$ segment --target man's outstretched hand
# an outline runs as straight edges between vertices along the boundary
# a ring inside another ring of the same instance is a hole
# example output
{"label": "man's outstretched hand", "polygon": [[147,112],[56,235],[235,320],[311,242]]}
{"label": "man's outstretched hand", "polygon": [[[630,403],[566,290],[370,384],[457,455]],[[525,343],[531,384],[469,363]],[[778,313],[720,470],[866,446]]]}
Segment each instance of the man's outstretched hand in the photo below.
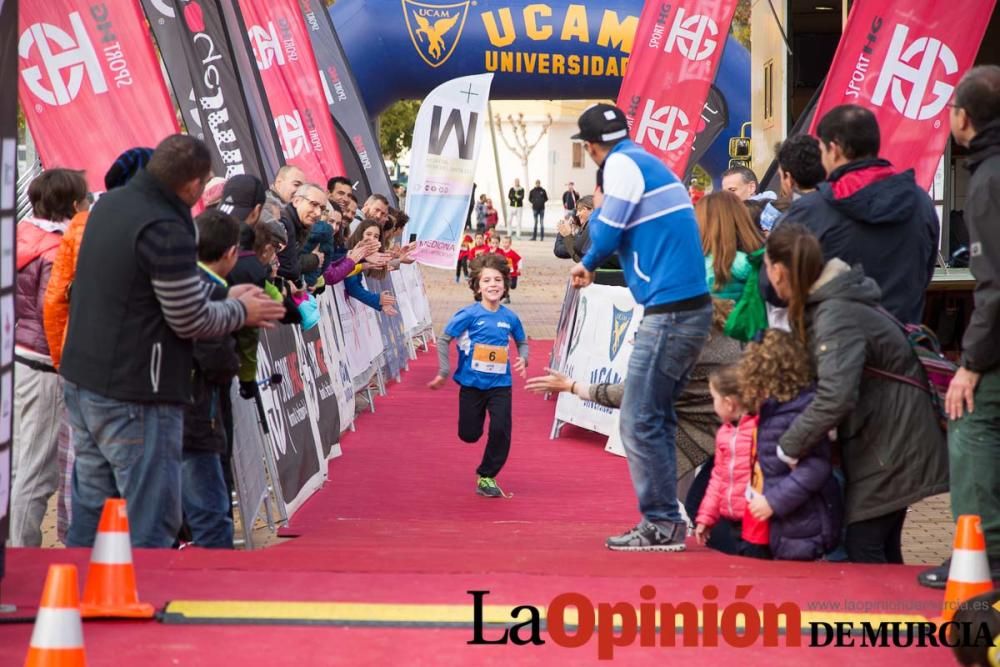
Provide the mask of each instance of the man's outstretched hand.
{"label": "man's outstretched hand", "polygon": [[582,263],[576,263],[570,271],[571,283],[574,288],[581,288],[589,286],[593,281],[594,274],[586,269]]}

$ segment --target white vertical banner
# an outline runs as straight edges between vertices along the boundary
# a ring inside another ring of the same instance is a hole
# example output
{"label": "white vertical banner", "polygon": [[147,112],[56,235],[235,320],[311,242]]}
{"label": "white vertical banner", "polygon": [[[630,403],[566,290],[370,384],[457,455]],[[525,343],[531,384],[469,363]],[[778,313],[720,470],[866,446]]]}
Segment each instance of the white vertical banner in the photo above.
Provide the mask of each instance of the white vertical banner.
{"label": "white vertical banner", "polygon": [[[624,382],[635,336],[644,309],[636,304],[628,289],[602,285],[593,285],[581,291],[562,372],[580,383],[592,384],[608,383],[615,384]],[[605,407],[564,392],[559,395],[556,408],[556,421],[568,423],[610,436],[617,428],[615,417],[618,410]]]}
{"label": "white vertical banner", "polygon": [[409,216],[408,233],[417,235],[417,248],[414,254],[417,261],[428,266],[450,269],[455,266],[472,192],[476,164],[485,136],[485,122],[488,118],[488,103],[493,73],[455,78],[438,86],[424,99],[418,114],[414,127],[406,211]]}

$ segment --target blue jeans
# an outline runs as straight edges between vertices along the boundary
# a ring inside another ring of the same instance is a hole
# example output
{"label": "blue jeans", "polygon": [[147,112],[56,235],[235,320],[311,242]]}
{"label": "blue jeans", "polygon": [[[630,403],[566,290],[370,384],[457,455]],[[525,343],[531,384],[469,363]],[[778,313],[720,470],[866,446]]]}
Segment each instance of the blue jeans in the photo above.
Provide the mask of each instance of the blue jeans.
{"label": "blue jeans", "polygon": [[192,534],[193,543],[197,546],[207,548],[233,548],[233,521],[229,515],[230,501],[228,489],[224,478],[221,455],[208,451],[184,451],[182,457],[182,500],[184,516]]}
{"label": "blue jeans", "polygon": [[72,482],[72,517],[67,536],[67,546],[92,547],[105,501],[113,496],[126,499],[132,546],[137,547],[169,548],[174,544],[181,522],[181,456],[183,425],[183,409],[182,405],[133,403],[109,398],[66,381],[64,385],[65,402],[73,432],[72,438],[76,456]]}
{"label": "blue jeans", "polygon": [[620,418],[620,430],[634,488],[639,501],[639,510],[648,522],[661,524],[682,522],[677,499],[676,429],[677,419],[674,405],[684,388],[708,336],[713,308],[709,305],[695,310],[644,316],[639,326],[626,378]]}

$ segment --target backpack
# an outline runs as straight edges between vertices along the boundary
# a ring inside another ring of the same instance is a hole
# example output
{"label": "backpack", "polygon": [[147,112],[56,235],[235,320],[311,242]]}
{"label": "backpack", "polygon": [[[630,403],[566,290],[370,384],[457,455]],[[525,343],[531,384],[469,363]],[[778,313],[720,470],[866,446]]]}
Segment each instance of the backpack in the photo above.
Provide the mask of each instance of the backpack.
{"label": "backpack", "polygon": [[918,379],[896,374],[866,365],[864,370],[872,374],[915,386],[928,393],[936,410],[942,430],[947,431],[948,418],[945,409],[945,397],[951,381],[957,371],[957,366],[943,355],[937,336],[930,328],[922,324],[904,324],[880,305],[877,310],[896,324],[903,331],[911,348],[923,368],[924,378]]}

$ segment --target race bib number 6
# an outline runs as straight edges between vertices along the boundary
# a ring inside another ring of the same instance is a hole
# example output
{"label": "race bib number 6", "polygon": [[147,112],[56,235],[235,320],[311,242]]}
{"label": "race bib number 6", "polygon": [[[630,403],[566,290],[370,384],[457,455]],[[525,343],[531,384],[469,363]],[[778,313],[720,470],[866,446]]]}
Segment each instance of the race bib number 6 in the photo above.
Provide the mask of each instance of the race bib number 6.
{"label": "race bib number 6", "polygon": [[476,344],[473,349],[471,368],[476,371],[495,374],[503,374],[507,372],[508,355],[508,351],[507,347],[481,344]]}

